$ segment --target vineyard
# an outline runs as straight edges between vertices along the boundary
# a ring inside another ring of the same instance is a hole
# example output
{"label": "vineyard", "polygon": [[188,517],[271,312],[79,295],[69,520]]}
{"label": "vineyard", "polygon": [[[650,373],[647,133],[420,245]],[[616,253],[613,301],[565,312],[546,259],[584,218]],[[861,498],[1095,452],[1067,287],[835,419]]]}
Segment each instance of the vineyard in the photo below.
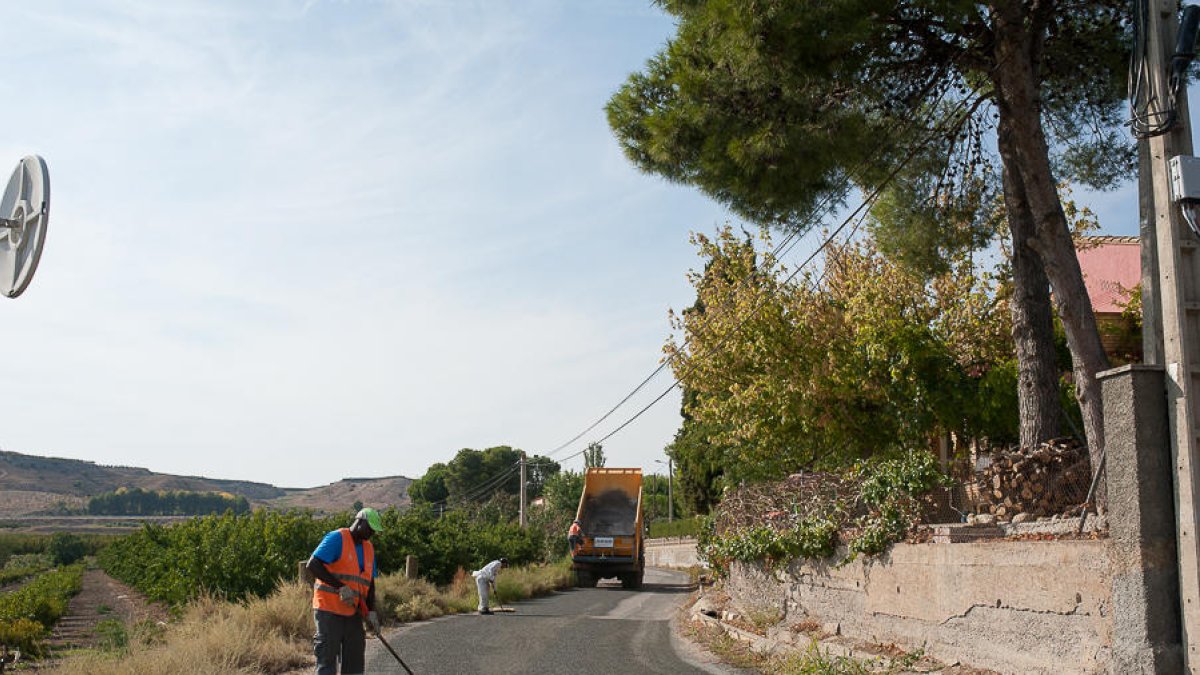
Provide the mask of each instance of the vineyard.
{"label": "vineyard", "polygon": [[83,569],[82,563],[42,573],[27,584],[16,590],[0,596],[0,643],[34,656],[41,655],[43,650],[41,641],[48,635],[50,629],[64,613],[69,599],[79,590]]}

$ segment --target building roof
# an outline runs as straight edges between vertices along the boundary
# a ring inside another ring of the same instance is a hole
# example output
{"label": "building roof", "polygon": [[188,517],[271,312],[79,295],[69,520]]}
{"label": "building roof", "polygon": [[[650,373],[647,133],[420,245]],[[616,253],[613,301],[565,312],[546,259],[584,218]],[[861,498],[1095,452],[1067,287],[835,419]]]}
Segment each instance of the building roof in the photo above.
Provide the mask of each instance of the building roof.
{"label": "building roof", "polygon": [[1082,237],[1076,244],[1077,254],[1093,309],[1097,313],[1120,313],[1128,301],[1129,292],[1140,284],[1141,276],[1140,245],[1138,237],[1122,236],[1098,236],[1094,237]]}

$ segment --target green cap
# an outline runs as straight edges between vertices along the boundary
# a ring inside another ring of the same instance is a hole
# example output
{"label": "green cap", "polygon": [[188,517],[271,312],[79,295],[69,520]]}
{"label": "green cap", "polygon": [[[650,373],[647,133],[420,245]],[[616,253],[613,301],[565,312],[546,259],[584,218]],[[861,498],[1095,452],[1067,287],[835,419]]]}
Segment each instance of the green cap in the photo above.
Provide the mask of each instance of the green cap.
{"label": "green cap", "polygon": [[378,533],[383,531],[381,515],[375,509],[367,507],[362,509],[356,514],[355,519],[366,520],[368,524],[373,531]]}

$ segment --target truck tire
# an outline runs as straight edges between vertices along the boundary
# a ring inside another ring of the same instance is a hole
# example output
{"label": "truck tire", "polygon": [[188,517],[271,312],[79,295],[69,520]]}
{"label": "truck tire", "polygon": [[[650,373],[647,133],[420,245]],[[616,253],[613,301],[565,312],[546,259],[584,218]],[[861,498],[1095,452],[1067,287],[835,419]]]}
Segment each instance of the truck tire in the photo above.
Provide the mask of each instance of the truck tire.
{"label": "truck tire", "polygon": [[582,588],[591,588],[596,586],[598,579],[591,573],[587,571],[576,571],[576,586]]}
{"label": "truck tire", "polygon": [[636,589],[640,587],[640,577],[635,573],[628,573],[620,575],[620,580],[623,589]]}

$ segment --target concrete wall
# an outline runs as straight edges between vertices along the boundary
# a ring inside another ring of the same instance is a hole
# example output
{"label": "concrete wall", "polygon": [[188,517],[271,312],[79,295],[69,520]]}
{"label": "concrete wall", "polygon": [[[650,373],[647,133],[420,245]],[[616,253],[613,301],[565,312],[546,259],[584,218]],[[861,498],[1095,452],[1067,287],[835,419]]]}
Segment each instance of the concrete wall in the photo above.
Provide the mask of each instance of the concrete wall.
{"label": "concrete wall", "polygon": [[696,539],[692,537],[670,537],[645,540],[646,550],[646,565],[655,567],[686,568],[700,564],[696,551]]}
{"label": "concrete wall", "polygon": [[756,564],[734,563],[726,588],[735,607],[747,613],[773,608],[783,611],[788,624],[814,621],[845,636],[881,644],[894,643],[910,649],[924,647],[928,654],[946,662],[960,662],[1005,673],[1091,673],[1107,671],[1111,658],[1112,622],[1109,559],[1104,541],[1078,540],[1070,541],[1002,541],[978,543],[895,545],[888,555],[865,563],[857,561],[838,568],[824,563],[797,563],[775,574]]}

